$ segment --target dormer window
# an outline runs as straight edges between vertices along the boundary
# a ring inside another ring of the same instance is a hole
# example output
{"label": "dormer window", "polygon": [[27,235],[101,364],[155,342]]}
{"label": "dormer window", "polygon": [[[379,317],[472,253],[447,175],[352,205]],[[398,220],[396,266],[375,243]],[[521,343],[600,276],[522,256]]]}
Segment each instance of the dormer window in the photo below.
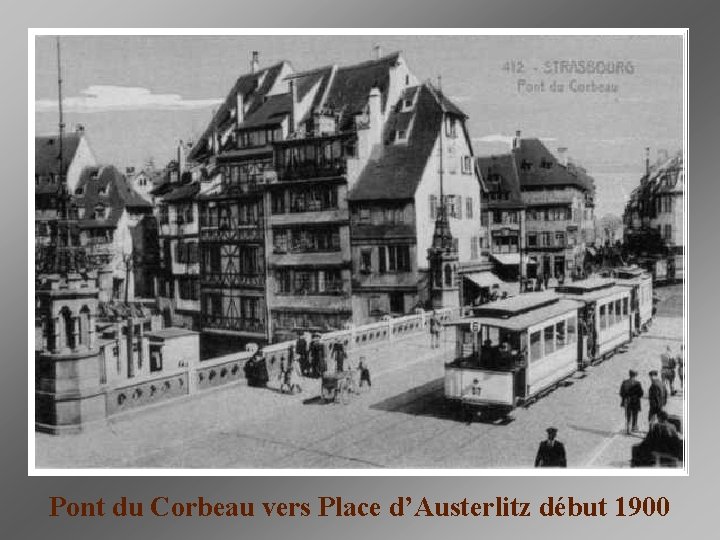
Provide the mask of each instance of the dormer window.
{"label": "dormer window", "polygon": [[75,195],[83,195],[84,193],[84,186],[80,186],[75,189]]}
{"label": "dormer window", "polygon": [[403,110],[406,111],[412,109],[413,105],[413,99],[414,98],[410,97],[409,98],[405,98],[403,101]]}
{"label": "dormer window", "polygon": [[541,162],[541,168],[545,169],[549,169],[552,168],[553,164],[552,162],[543,158]]}
{"label": "dormer window", "polygon": [[407,142],[407,130],[397,130],[396,133],[396,142]]}
{"label": "dormer window", "polygon": [[99,204],[95,207],[94,214],[94,218],[97,220],[102,220],[106,219],[106,208],[103,204]]}
{"label": "dormer window", "polygon": [[103,185],[105,186],[100,186],[98,189],[98,195],[99,195],[103,196],[107,194],[107,185]]}

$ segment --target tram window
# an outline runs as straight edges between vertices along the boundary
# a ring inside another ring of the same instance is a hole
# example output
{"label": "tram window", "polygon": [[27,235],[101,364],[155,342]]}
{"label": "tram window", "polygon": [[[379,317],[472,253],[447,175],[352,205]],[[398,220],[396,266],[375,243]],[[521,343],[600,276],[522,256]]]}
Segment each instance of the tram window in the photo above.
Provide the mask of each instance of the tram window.
{"label": "tram window", "polygon": [[607,308],[608,315],[607,316],[608,320],[607,325],[609,327],[614,325],[615,324],[614,303],[612,301],[608,303]]}
{"label": "tram window", "polygon": [[624,315],[621,310],[621,300],[619,299],[615,301],[615,310],[618,323],[622,320],[623,316]]}
{"label": "tram window", "polygon": [[546,355],[553,353],[555,349],[555,342],[554,337],[555,329],[555,325],[552,325],[544,328],[544,349]]}
{"label": "tram window", "polygon": [[571,344],[576,342],[576,336],[577,338],[576,332],[577,322],[575,317],[573,317],[567,320],[567,344]]}
{"label": "tram window", "polygon": [[628,298],[624,298],[623,301],[623,316],[626,317],[628,316]]}
{"label": "tram window", "polygon": [[538,360],[542,357],[542,350],[541,331],[536,331],[538,332],[533,332],[530,336],[530,361],[532,362]]}
{"label": "tram window", "polygon": [[556,347],[558,350],[564,347],[566,344],[565,321],[561,321],[556,324]]}
{"label": "tram window", "polygon": [[605,329],[607,325],[606,306],[605,305],[601,306],[600,305],[599,311],[600,325],[600,329],[603,330]]}

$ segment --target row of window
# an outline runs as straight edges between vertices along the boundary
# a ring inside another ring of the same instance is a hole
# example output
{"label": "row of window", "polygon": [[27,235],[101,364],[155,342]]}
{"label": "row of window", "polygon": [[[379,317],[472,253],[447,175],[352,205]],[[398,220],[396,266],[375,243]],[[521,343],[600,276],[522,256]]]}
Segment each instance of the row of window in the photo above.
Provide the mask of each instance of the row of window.
{"label": "row of window", "polygon": [[526,219],[530,221],[560,221],[575,220],[575,212],[568,208],[562,207],[557,208],[535,209],[528,209],[526,212]]}
{"label": "row of window", "polygon": [[272,195],[272,213],[276,214],[319,211],[334,209],[338,207],[337,187],[333,185],[313,185],[315,186],[297,187],[283,191],[274,192]]}
{"label": "row of window", "polygon": [[265,174],[273,170],[270,158],[265,160],[253,160],[245,161],[239,164],[228,166],[223,173],[223,180],[226,186],[240,186],[255,185],[262,182]]}
{"label": "row of window", "polygon": [[566,347],[574,345],[577,341],[577,320],[575,316],[544,327],[543,329],[530,333],[529,361],[533,362],[537,361]]}
{"label": "row of window", "polygon": [[655,207],[656,213],[671,213],[673,210],[673,196],[663,196],[655,198]]}
{"label": "row of window", "polygon": [[326,229],[287,229],[275,230],[273,233],[273,245],[275,253],[297,253],[338,251],[341,249],[339,228],[335,227]]}
{"label": "row of window", "polygon": [[236,245],[225,245],[210,244],[202,246],[202,269],[205,274],[217,274],[221,273],[231,275],[257,275],[263,272],[259,250],[258,246]]}
{"label": "row of window", "polygon": [[220,318],[237,319],[249,321],[260,322],[264,320],[264,304],[261,298],[255,297],[242,296],[236,292],[232,292],[228,294],[217,292],[202,293],[201,305],[202,313],[207,316],[212,316]]}
{"label": "row of window", "polygon": [[559,247],[574,246],[576,242],[576,238],[574,234],[566,234],[566,232],[560,231],[554,232],[528,233],[527,238],[527,243],[528,247]]}
{"label": "row of window", "polygon": [[348,317],[339,314],[307,313],[302,313],[278,311],[273,310],[273,327],[277,329],[282,329],[295,332],[298,329],[304,329],[313,330],[317,329],[330,330],[342,329],[344,323],[348,321]]}
{"label": "row of window", "polygon": [[275,270],[276,294],[308,295],[327,295],[342,294],[344,289],[341,271],[337,269],[315,270],[308,270],[293,268],[284,268]]}
{"label": "row of window", "polygon": [[621,299],[623,300],[618,299],[603,305],[599,306],[599,321],[600,329],[603,330],[627,320],[628,316],[629,302],[628,298]]}
{"label": "row of window", "polygon": [[361,206],[353,209],[352,217],[354,221],[362,224],[385,225],[401,225],[407,223],[412,223],[412,207],[400,208],[382,208]]}
{"label": "row of window", "polygon": [[257,130],[237,132],[235,136],[237,145],[240,148],[248,148],[265,146],[272,143],[272,142],[282,140],[282,128],[273,128]]}
{"label": "row of window", "polygon": [[239,226],[258,225],[263,215],[261,203],[256,201],[250,202],[234,202],[210,203],[202,208],[200,219],[200,226],[206,228],[217,228],[223,230],[234,229]]}
{"label": "row of window", "polygon": [[[459,219],[463,219],[463,197],[459,195],[445,195],[444,198],[445,199],[444,204],[446,216],[449,217]],[[436,219],[438,212],[438,199],[436,195],[432,194],[429,196],[430,212],[431,219]],[[473,201],[472,197],[465,197],[465,215],[466,219],[473,219],[474,212],[473,205]]]}
{"label": "row of window", "polygon": [[379,246],[377,249],[377,260],[378,262],[376,270],[373,265],[373,256],[376,248],[365,248],[360,250],[359,272],[365,274],[370,274],[376,271],[381,274],[388,273],[408,272],[412,271],[412,265],[410,257],[410,245],[398,245],[396,246]]}

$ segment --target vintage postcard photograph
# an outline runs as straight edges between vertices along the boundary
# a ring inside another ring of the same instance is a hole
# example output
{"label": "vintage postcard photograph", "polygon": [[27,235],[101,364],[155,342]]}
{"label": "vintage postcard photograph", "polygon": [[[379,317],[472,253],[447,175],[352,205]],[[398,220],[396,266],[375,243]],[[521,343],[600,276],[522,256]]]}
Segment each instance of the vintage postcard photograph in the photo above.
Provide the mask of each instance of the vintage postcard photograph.
{"label": "vintage postcard photograph", "polygon": [[30,244],[34,257],[28,342],[35,352],[29,367],[30,474],[369,474],[557,474],[687,474],[687,442],[687,44],[686,30],[638,31],[389,30],[29,30],[29,134]]}

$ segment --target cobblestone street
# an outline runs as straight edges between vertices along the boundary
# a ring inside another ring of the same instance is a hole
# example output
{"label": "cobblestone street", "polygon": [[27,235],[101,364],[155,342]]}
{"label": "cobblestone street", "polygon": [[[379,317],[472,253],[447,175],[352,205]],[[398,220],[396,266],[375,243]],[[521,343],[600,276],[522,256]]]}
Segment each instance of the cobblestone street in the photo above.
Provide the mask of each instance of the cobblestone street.
{"label": "cobblestone street", "polygon": [[[682,340],[682,286],[678,285],[656,290],[661,299],[657,315],[649,332],[633,341],[626,352],[574,376],[564,385],[529,407],[516,409],[508,422],[459,422],[447,407],[443,395],[443,362],[451,357],[454,344],[448,332],[440,350],[431,350],[427,336],[410,338],[373,350],[363,350],[373,374],[373,390],[354,397],[349,405],[319,403],[319,381],[305,380],[302,395],[282,395],[273,388],[261,389],[238,385],[198,395],[141,412],[113,419],[109,425],[83,434],[57,437],[35,434],[37,467],[301,468],[516,468],[532,467],[538,442],[544,437],[544,428],[552,424],[559,428],[558,438],[566,444],[569,467],[629,467],[630,448],[642,436],[626,436],[617,389],[630,368],[636,369],[645,388],[649,369],[659,369],[659,355],[668,343],[676,353]],[[682,392],[668,403],[670,413],[682,414]],[[644,399],[640,430],[647,429],[647,403]]]}

